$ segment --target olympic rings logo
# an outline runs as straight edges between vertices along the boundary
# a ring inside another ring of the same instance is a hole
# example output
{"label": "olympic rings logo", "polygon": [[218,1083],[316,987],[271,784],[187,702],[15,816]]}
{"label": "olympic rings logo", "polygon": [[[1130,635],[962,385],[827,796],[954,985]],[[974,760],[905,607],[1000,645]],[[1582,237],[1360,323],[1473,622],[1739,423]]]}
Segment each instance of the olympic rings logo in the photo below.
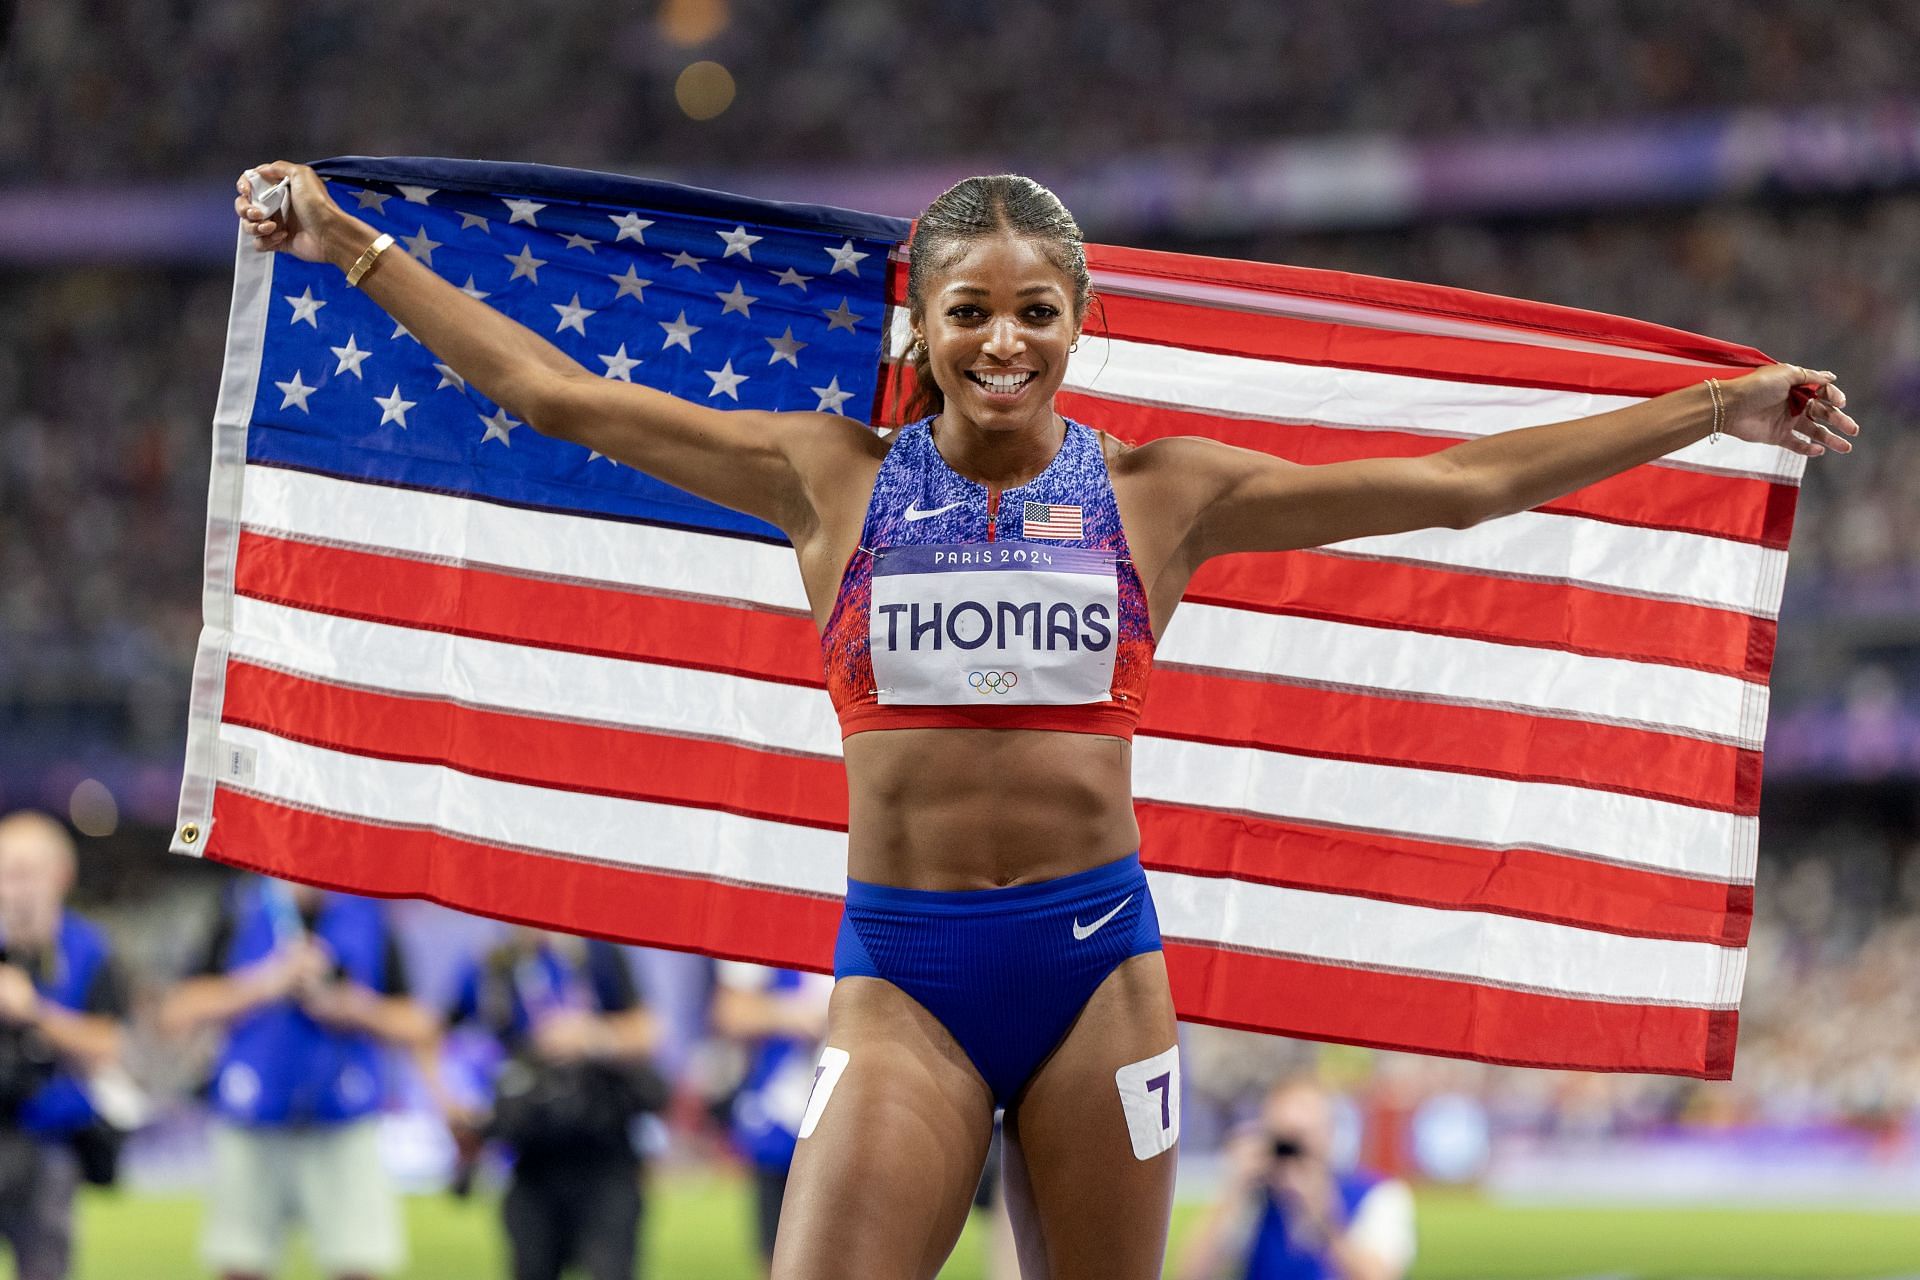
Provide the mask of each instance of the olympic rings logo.
{"label": "olympic rings logo", "polygon": [[1006,694],[1018,684],[1018,674],[1012,671],[976,670],[969,673],[967,678],[970,686],[983,695],[994,694]]}

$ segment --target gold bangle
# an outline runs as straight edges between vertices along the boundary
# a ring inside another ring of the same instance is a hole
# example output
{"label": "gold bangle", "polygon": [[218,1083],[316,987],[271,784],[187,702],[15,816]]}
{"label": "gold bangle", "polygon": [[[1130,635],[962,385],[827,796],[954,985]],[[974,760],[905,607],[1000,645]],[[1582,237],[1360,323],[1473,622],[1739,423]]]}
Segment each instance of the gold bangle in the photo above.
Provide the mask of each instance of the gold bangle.
{"label": "gold bangle", "polygon": [[1721,429],[1724,421],[1724,406],[1718,379],[1707,379],[1705,383],[1709,391],[1713,407],[1711,431],[1707,441],[1710,445],[1717,443],[1722,433]]}
{"label": "gold bangle", "polygon": [[383,253],[395,243],[395,238],[389,233],[381,233],[346,271],[346,282],[349,286],[358,287],[360,281]]}

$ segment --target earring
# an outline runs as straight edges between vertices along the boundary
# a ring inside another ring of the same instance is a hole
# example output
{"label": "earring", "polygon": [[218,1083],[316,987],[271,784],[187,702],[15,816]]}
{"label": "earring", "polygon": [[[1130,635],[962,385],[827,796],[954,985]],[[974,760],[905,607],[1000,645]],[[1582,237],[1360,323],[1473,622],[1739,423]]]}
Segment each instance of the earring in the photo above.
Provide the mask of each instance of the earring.
{"label": "earring", "polygon": [[923,337],[916,337],[913,346],[913,351],[915,355],[924,355],[927,350],[926,342]]}
{"label": "earring", "polygon": [[1080,340],[1076,338],[1069,348],[1069,354],[1075,353],[1079,348]]}

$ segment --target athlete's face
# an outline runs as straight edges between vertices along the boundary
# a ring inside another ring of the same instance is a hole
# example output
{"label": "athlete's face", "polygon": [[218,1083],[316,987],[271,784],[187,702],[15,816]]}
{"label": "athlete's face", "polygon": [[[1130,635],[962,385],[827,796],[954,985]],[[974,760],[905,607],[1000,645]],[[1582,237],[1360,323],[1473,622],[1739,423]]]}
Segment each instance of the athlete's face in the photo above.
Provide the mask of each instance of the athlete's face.
{"label": "athlete's face", "polygon": [[1075,313],[1072,281],[1032,238],[1001,233],[971,241],[929,278],[918,333],[927,345],[933,376],[946,400],[947,410],[986,430],[1013,430],[1051,423],[1051,402],[1065,375],[1069,348],[1078,336],[1080,318]]}

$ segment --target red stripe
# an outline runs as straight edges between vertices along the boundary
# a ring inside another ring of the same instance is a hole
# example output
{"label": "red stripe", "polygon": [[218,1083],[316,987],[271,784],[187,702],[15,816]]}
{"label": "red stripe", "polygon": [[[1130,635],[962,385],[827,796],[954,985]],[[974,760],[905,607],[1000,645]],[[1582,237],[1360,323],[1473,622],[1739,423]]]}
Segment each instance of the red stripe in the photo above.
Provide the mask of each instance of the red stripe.
{"label": "red stripe", "polygon": [[1154,671],[1140,731],[1229,747],[1254,747],[1316,757],[1454,771],[1521,781],[1558,783],[1608,790],[1748,815],[1758,812],[1762,753],[1693,738],[1609,724],[1195,672],[1162,666]]}
{"label": "red stripe", "polygon": [[387,622],[440,632],[604,657],[648,661],[824,689],[818,634],[811,619],[743,605],[728,605],[409,559],[399,556],[320,545],[244,530],[237,555],[235,591],[239,595],[355,619]]}
{"label": "red stripe", "polygon": [[[1797,486],[1747,477],[1718,475],[1674,466],[1641,465],[1572,492],[1533,510],[1591,518],[1635,527],[1696,533],[1780,549],[1786,547],[1797,500]],[[1286,424],[1129,402],[1063,390],[1056,398],[1063,411],[1137,445],[1153,439],[1178,436],[1203,436],[1307,465],[1320,465],[1362,458],[1426,456],[1460,443],[1460,439],[1416,433]]]}
{"label": "red stripe", "polygon": [[[645,945],[690,950],[787,967],[828,970],[841,904],[829,899],[507,849],[435,833],[307,812],[222,788],[217,794],[205,853],[223,863],[351,892],[426,898],[461,910]],[[1249,1029],[1522,1065],[1664,1072],[1724,1079],[1729,1074],[1737,1014],[1538,996],[1454,981],[1388,974],[1236,952],[1175,941],[1166,946],[1178,1016]]]}
{"label": "red stripe", "polygon": [[744,816],[845,831],[847,818],[846,774],[841,761],[659,733],[550,720],[425,698],[343,687],[234,660],[229,663],[223,720],[318,746],[389,760],[445,765],[474,776],[627,799],[719,810]]}
{"label": "red stripe", "polygon": [[1135,805],[1142,832],[1143,861],[1152,868],[1447,909],[1470,909],[1633,936],[1744,946],[1751,924],[1753,888],[1619,866],[1537,850],[1479,848],[1234,812],[1223,812],[1141,800]]}
{"label": "red stripe", "polygon": [[1657,1072],[1715,1079],[1730,1078],[1738,1019],[1737,1012],[1594,1001],[1513,991],[1458,981],[1378,972],[1170,941],[1165,951],[1177,1010],[1182,1018],[1247,1029],[1390,1049],[1450,1055],[1498,1064],[1605,1071]]}
{"label": "red stripe", "polygon": [[[841,762],[725,743],[564,722],[340,686],[269,670],[238,660],[229,663],[225,720],[324,748],[384,759],[445,765],[476,777],[711,810],[844,831],[847,817],[846,784]],[[1493,851],[1313,826],[1276,819],[1143,802],[1138,807],[1151,862],[1158,867],[1447,908],[1469,908],[1631,934],[1715,942],[1744,937],[1751,890],[1530,851]]]}
{"label": "red stripe", "polygon": [[629,942],[791,967],[829,969],[841,907],[838,900],[504,848],[427,831],[389,826],[305,811],[222,788],[217,791],[205,853],[218,861],[268,874],[356,893],[419,898],[511,921]]}

